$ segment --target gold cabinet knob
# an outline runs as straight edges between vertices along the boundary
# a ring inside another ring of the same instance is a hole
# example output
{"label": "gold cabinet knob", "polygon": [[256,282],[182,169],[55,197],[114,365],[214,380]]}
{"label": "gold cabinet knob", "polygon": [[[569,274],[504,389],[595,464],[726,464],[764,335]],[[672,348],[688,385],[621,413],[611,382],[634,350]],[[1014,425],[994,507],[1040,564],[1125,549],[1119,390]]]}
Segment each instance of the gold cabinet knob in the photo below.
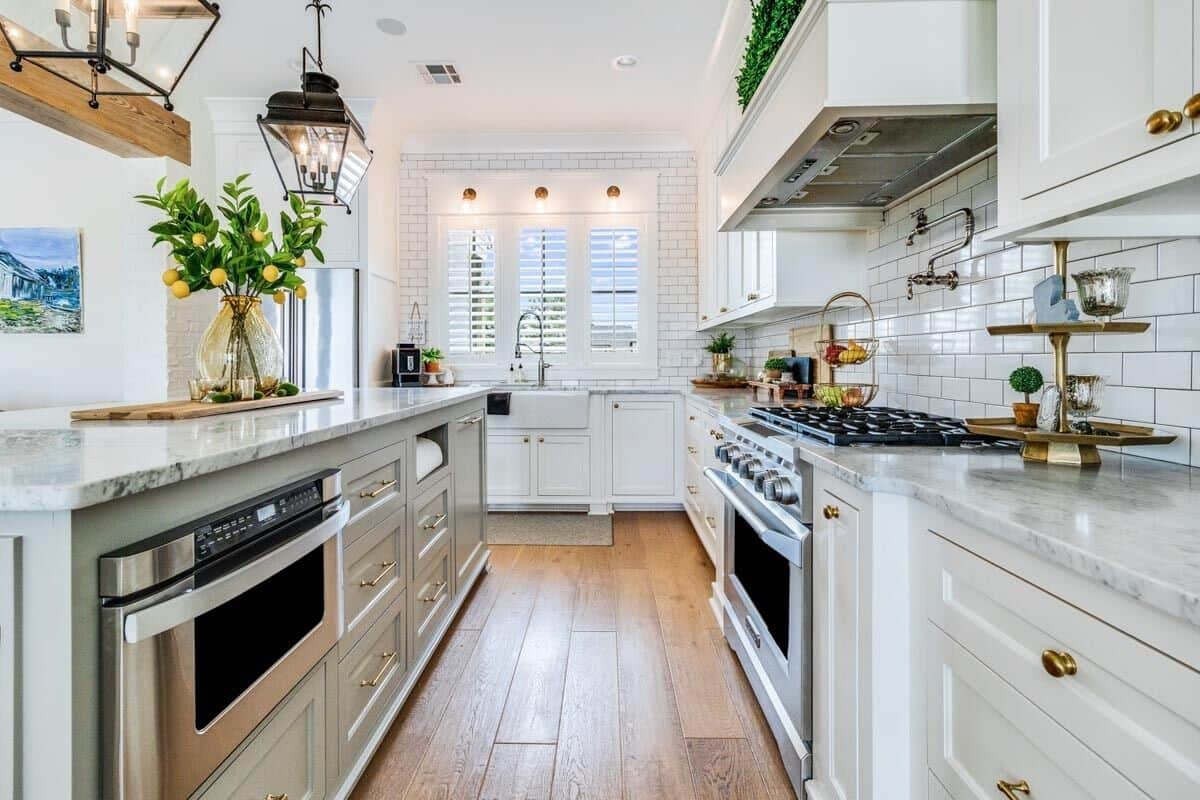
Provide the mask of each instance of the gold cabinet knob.
{"label": "gold cabinet knob", "polygon": [[1076,660],[1068,652],[1056,651],[1047,649],[1042,652],[1042,664],[1046,672],[1054,678],[1061,678],[1077,674],[1078,668]]}
{"label": "gold cabinet knob", "polygon": [[705,321],[709,318],[707,314],[703,314],[705,315],[701,315],[700,319],[703,321]]}
{"label": "gold cabinet knob", "polygon": [[1182,124],[1183,116],[1182,112],[1160,109],[1151,114],[1146,120],[1146,131],[1152,135],[1158,135],[1175,131]]}
{"label": "gold cabinet knob", "polygon": [[1195,119],[1200,118],[1200,94],[1196,94],[1188,99],[1183,108],[1183,115],[1189,119]]}
{"label": "gold cabinet knob", "polygon": [[755,293],[751,293],[746,296],[747,301],[754,301],[759,299],[759,294]]}
{"label": "gold cabinet knob", "polygon": [[728,307],[720,307],[719,309],[719,313],[724,313],[728,311]]}
{"label": "gold cabinet knob", "polygon": [[1003,794],[1007,800],[1019,800],[1016,796],[1017,791],[1028,796],[1031,792],[1030,786],[1027,781],[1023,780],[1016,782],[1010,782],[1000,779],[997,783],[997,787]]}
{"label": "gold cabinet knob", "polygon": [[823,509],[823,515],[825,519],[830,520],[840,518],[840,508],[833,505],[826,505]]}

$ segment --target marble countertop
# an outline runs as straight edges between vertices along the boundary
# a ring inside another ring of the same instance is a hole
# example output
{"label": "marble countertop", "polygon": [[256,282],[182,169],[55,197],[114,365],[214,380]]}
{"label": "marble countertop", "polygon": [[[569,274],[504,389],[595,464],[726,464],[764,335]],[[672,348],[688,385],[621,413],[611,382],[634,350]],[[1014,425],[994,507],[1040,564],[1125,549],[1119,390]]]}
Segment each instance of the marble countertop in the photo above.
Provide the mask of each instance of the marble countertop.
{"label": "marble countertop", "polygon": [[325,401],[183,421],[119,422],[71,421],[68,408],[0,413],[0,511],[56,511],[82,508],[408,418],[488,394],[486,386],[431,389],[358,389],[339,401]]}
{"label": "marble countertop", "polygon": [[[1105,452],[1099,470],[1083,470],[1025,462],[1016,451],[976,451],[953,448],[897,447],[854,448],[830,446],[807,438],[784,437],[798,455],[822,471],[868,492],[885,492],[911,497],[960,521],[991,534],[1173,616],[1200,627],[1200,470],[1113,452]],[[691,397],[726,421],[744,416],[753,403],[747,395],[735,397],[692,392]]]}

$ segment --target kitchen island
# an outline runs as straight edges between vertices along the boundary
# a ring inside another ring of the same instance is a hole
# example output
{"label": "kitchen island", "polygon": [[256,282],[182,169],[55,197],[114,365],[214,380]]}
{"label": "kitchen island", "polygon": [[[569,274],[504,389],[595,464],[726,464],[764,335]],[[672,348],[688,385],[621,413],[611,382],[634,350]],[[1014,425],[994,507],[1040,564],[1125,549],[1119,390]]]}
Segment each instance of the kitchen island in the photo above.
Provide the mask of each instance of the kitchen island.
{"label": "kitchen island", "polygon": [[[341,520],[327,566],[324,620],[331,623],[334,644],[249,734],[226,743],[229,754],[191,796],[214,798],[249,792],[251,796],[340,797],[348,793],[488,559],[485,538],[486,388],[356,389],[343,399],[185,421],[153,422],[71,422],[66,408],[0,414],[0,680],[0,797],[11,781],[20,797],[101,798],[114,783],[113,764],[123,760],[104,753],[114,734],[104,726],[104,701],[128,709],[154,705],[155,696],[122,696],[106,683],[115,656],[101,626],[100,557],[314,477],[338,472],[339,489],[330,499],[327,519]],[[158,796],[156,788],[124,779],[125,798]],[[209,664],[237,664],[241,653],[232,645]],[[305,753],[303,763],[270,763]],[[173,758],[198,758],[197,752],[183,752]],[[249,688],[230,708],[254,692]]]}

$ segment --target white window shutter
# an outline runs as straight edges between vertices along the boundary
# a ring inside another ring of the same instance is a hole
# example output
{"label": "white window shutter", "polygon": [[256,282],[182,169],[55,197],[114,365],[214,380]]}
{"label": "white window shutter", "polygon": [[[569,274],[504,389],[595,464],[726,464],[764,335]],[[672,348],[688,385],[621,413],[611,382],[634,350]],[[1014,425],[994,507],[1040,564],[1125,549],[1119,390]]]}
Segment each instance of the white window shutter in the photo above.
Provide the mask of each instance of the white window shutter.
{"label": "white window shutter", "polygon": [[494,230],[480,229],[453,229],[447,235],[448,349],[451,354],[483,354],[496,352],[496,234]]}
{"label": "white window shutter", "polygon": [[634,227],[605,227],[591,229],[589,237],[589,250],[591,301],[590,348],[595,353],[638,353],[640,244],[638,228]]}
{"label": "white window shutter", "polygon": [[[563,353],[567,352],[567,286],[568,258],[567,229],[563,227],[527,227],[520,230],[519,274],[520,312],[533,311],[543,317],[545,352]],[[521,326],[520,342],[537,350],[539,344],[537,327],[532,321]]]}

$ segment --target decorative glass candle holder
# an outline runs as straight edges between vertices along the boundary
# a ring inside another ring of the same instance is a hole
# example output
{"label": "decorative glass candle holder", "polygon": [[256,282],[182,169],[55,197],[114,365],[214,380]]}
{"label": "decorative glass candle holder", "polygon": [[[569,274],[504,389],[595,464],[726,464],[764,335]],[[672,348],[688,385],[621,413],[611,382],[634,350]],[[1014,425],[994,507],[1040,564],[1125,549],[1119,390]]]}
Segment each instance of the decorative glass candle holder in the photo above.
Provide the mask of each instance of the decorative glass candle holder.
{"label": "decorative glass candle holder", "polygon": [[1106,380],[1104,376],[1088,375],[1068,375],[1066,380],[1065,399],[1068,405],[1068,413],[1074,419],[1076,424],[1083,422],[1090,416],[1099,413],[1101,406],[1101,397],[1105,388]]}
{"label": "decorative glass candle holder", "polygon": [[1110,268],[1082,271],[1073,276],[1079,295],[1080,307],[1083,313],[1106,322],[1114,316],[1123,312],[1128,303],[1131,278],[1134,272],[1133,268],[1123,267]]}

